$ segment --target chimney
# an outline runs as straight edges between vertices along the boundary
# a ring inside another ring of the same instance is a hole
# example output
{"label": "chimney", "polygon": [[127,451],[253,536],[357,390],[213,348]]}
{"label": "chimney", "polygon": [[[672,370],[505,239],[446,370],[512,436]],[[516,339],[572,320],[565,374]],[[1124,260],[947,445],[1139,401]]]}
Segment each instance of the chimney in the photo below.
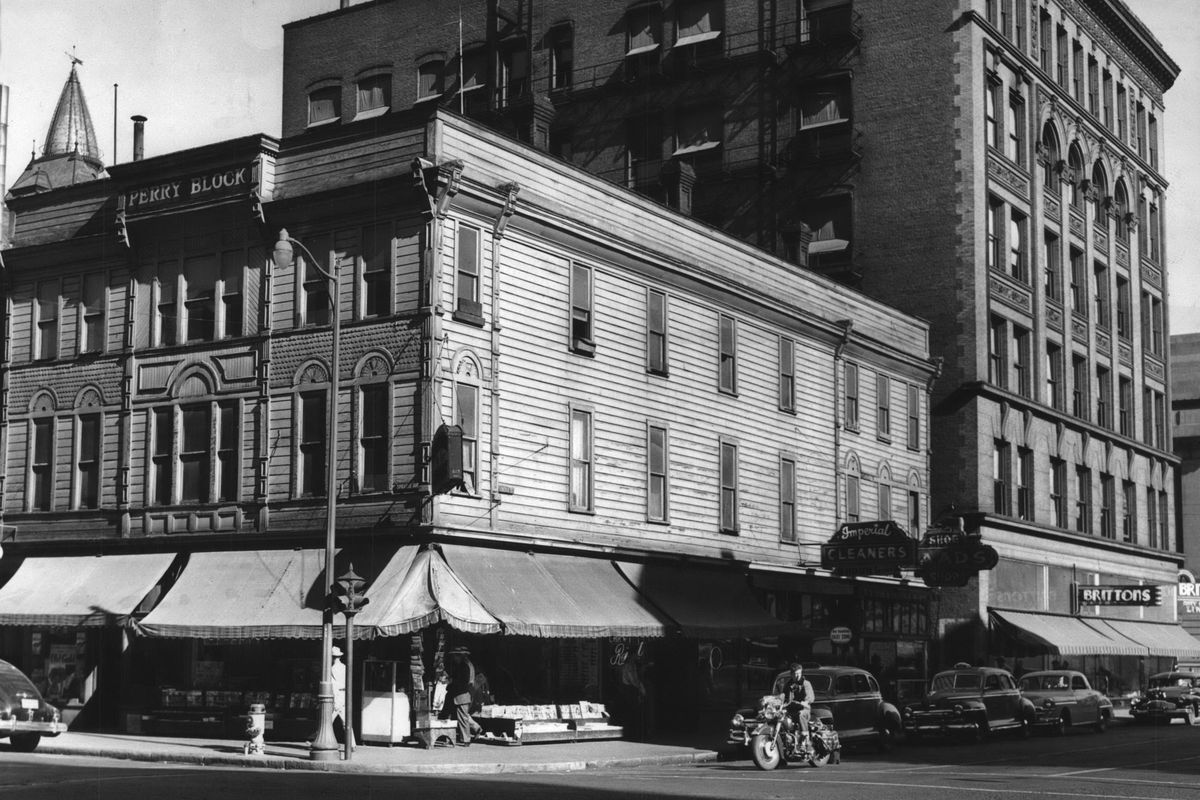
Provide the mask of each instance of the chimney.
{"label": "chimney", "polygon": [[133,148],[133,161],[139,161],[144,159],[144,128],[147,117],[140,115],[135,115],[130,118],[134,123]]}

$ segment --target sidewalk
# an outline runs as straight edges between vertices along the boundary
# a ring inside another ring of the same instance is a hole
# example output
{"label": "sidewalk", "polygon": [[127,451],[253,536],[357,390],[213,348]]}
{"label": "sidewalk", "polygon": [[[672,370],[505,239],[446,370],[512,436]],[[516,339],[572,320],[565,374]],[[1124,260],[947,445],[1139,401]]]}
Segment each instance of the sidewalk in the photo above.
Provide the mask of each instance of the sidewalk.
{"label": "sidewalk", "polygon": [[312,761],[306,743],[267,742],[264,756],[244,756],[242,742],[234,740],[166,738],[132,734],[68,732],[53,738],[43,738],[35,753],[100,757],[151,762],[166,762],[210,766],[389,774],[484,774],[576,771],[601,768],[691,764],[718,760],[720,739],[698,745],[683,743],[648,743],[617,740],[508,746],[477,742],[470,747],[436,747],[359,745],[350,760]]}

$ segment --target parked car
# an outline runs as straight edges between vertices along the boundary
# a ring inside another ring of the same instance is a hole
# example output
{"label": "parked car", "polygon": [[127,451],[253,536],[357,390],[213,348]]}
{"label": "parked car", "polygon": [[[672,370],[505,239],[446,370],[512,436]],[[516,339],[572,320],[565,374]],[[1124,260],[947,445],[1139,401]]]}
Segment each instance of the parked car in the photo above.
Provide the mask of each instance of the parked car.
{"label": "parked car", "polygon": [[66,730],[58,709],[43,699],[39,691],[26,675],[8,662],[0,660],[0,738],[8,737],[12,749],[23,752],[32,752],[43,736],[56,736]]}
{"label": "parked car", "polygon": [[[831,713],[833,726],[841,742],[873,742],[883,751],[892,747],[901,729],[900,716],[897,707],[883,699],[878,682],[868,671],[859,668],[843,666],[805,667],[804,676],[810,683],[814,691],[813,712],[823,708]],[[757,709],[745,708],[735,713],[730,724],[729,742],[748,746]],[[770,694],[773,684],[764,688],[763,694]]]}
{"label": "parked car", "polygon": [[1032,703],[1022,695],[1012,674],[1004,669],[959,664],[953,669],[940,672],[932,679],[928,693],[921,702],[906,705],[902,711],[903,729],[906,736],[916,739],[929,735],[966,734],[976,741],[982,741],[991,731],[1014,730],[1025,736],[1029,736],[1036,718],[1036,712]]}
{"label": "parked car", "polygon": [[1086,676],[1075,670],[1049,670],[1026,673],[1019,680],[1019,687],[1024,697],[1032,703],[1036,712],[1035,725],[1049,729],[1058,734],[1063,734],[1071,726],[1090,726],[1097,732],[1103,732],[1113,717],[1113,705],[1107,696],[1091,687]]}
{"label": "parked car", "polygon": [[1200,674],[1190,672],[1172,671],[1155,674],[1148,679],[1146,691],[1131,705],[1131,713],[1135,722],[1169,722],[1176,718],[1184,719],[1190,725],[1200,724]]}

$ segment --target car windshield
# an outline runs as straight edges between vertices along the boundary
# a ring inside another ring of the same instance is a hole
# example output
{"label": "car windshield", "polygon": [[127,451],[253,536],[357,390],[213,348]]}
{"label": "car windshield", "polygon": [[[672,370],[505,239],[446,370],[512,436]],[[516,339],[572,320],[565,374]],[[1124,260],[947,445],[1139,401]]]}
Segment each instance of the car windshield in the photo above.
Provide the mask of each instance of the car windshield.
{"label": "car windshield", "polygon": [[1194,686],[1194,680],[1188,677],[1175,675],[1161,676],[1152,677],[1149,681],[1149,688],[1187,687]]}
{"label": "car windshield", "polygon": [[1050,690],[1059,689],[1066,689],[1069,685],[1067,676],[1063,675],[1033,675],[1023,677],[1020,681],[1020,688],[1024,691]]}
{"label": "car windshield", "polygon": [[932,683],[931,691],[942,691],[954,689],[980,689],[980,677],[978,673],[942,673],[935,676]]}

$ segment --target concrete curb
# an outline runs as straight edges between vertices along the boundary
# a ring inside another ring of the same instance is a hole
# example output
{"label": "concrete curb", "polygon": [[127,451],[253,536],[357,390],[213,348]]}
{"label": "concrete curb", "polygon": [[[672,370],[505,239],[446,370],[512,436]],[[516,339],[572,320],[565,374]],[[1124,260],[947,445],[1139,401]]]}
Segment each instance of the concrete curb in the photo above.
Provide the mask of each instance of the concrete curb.
{"label": "concrete curb", "polygon": [[650,766],[672,766],[711,762],[721,759],[718,751],[636,757],[617,757],[606,759],[516,763],[489,762],[425,764],[388,764],[337,761],[325,762],[274,756],[252,757],[222,754],[90,748],[59,745],[44,740],[35,752],[42,754],[93,757],[152,763],[175,763],[202,766],[366,774],[502,774],[568,772],[615,768],[632,768]]}

